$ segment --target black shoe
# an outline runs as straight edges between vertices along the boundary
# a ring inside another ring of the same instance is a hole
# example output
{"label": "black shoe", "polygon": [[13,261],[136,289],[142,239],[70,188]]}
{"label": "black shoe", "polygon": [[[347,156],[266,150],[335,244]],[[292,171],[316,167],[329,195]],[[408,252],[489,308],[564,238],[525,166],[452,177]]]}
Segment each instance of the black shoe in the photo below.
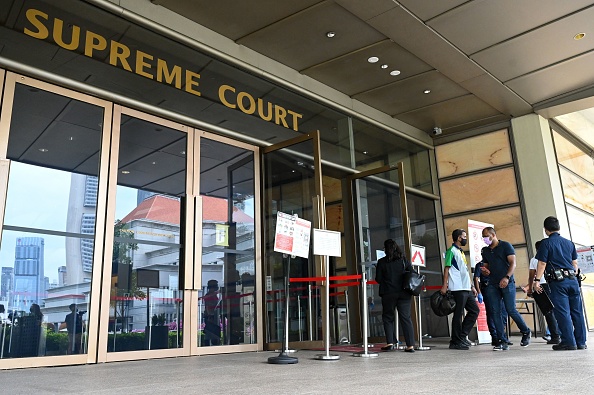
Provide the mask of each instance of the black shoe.
{"label": "black shoe", "polygon": [[459,343],[469,347],[473,345],[472,344],[469,340],[465,339],[464,339]]}
{"label": "black shoe", "polygon": [[512,346],[513,344],[513,342],[508,341],[505,343],[509,346]]}
{"label": "black shoe", "polygon": [[548,344],[549,344],[548,342],[552,340],[551,339],[553,338],[549,335],[546,335],[541,338],[546,341],[547,341],[547,345]]}
{"label": "black shoe", "polygon": [[551,344],[555,345],[560,343],[561,341],[562,340],[558,337],[556,338],[552,338],[546,342],[548,343],[546,344]]}
{"label": "black shoe", "polygon": [[577,349],[582,350],[583,350],[587,349],[587,345],[585,344],[581,345],[577,345]]}
{"label": "black shoe", "polygon": [[527,347],[530,343],[531,333],[529,332],[522,334],[522,338],[520,344],[523,347]]}
{"label": "black shoe", "polygon": [[393,351],[395,349],[395,345],[394,344],[391,344],[381,347],[381,350],[384,351]]}
{"label": "black shoe", "polygon": [[415,351],[414,347],[409,347],[411,348],[406,348],[405,347],[404,352],[414,353]]}
{"label": "black shoe", "polygon": [[577,348],[577,347],[573,345],[558,344],[552,346],[552,349],[556,351],[563,350],[576,350]]}
{"label": "black shoe", "polygon": [[457,343],[450,343],[449,348],[449,349],[462,350],[469,350],[469,346],[466,345],[461,343],[455,344]]}
{"label": "black shoe", "polygon": [[493,351],[507,351],[509,348],[508,343],[506,342],[501,342],[493,348]]}

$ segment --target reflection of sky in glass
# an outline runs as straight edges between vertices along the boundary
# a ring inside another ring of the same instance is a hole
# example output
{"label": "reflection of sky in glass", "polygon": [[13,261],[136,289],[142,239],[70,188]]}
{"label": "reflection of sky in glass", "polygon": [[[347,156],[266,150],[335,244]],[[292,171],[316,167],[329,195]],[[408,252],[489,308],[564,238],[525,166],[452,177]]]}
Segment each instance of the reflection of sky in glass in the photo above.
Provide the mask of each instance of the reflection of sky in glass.
{"label": "reflection of sky in glass", "polygon": [[[5,214],[5,225],[19,226],[62,231],[66,231],[66,224],[68,201],[70,185],[70,173],[62,171],[28,165],[13,161],[11,163],[9,184]],[[61,237],[17,232],[3,232],[2,247],[0,251],[0,266],[14,267],[14,261],[16,241],[17,237],[43,237],[45,244],[44,252],[45,268],[45,276],[50,277],[50,282],[57,281],[58,267],[65,265],[65,239]]]}
{"label": "reflection of sky in glass", "polygon": [[[71,177],[71,173],[62,171],[29,165],[13,161],[11,163],[10,176],[5,217],[5,225],[60,231],[66,231],[66,225]],[[58,267],[65,266],[65,237],[20,232],[5,231],[2,236],[2,245],[0,251],[0,267],[14,267],[14,261],[16,241],[18,237],[43,237],[45,245],[44,250],[45,271],[44,276],[48,276],[51,282],[58,282]],[[117,193],[116,219],[121,219],[136,207],[137,189],[118,186]]]}

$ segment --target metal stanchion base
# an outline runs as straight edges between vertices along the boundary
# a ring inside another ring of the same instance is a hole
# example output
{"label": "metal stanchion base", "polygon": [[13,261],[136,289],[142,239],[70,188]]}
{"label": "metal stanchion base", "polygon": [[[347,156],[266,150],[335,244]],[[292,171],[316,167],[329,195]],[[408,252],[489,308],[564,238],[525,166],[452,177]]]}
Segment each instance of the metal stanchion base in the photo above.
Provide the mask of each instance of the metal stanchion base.
{"label": "metal stanchion base", "polygon": [[329,355],[323,354],[319,354],[314,357],[317,360],[336,360],[340,359],[340,356],[336,355]]}
{"label": "metal stanchion base", "polygon": [[293,349],[288,349],[284,350],[274,350],[275,352],[284,353],[294,353],[298,351],[299,350]]}
{"label": "metal stanchion base", "polygon": [[352,356],[355,357],[361,357],[368,358],[377,357],[380,355],[377,353],[369,353],[362,352],[358,353],[353,353]]}
{"label": "metal stanchion base", "polygon": [[424,351],[431,350],[431,347],[425,346],[419,346],[415,347],[415,350],[420,351]]}
{"label": "metal stanchion base", "polygon": [[289,356],[283,353],[282,353],[275,357],[269,357],[268,359],[268,363],[271,364],[294,364],[298,363],[298,358],[292,357]]}
{"label": "metal stanchion base", "polygon": [[395,345],[394,349],[399,350],[403,350],[407,347],[406,346],[400,345],[396,346]]}

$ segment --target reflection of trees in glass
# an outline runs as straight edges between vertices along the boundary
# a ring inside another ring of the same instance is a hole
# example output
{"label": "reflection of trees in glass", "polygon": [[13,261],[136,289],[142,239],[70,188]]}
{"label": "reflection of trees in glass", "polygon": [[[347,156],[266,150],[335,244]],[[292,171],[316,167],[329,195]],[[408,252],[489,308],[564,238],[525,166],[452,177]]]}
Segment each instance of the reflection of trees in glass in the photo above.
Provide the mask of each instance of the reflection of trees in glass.
{"label": "reflection of trees in glass", "polygon": [[[117,317],[125,318],[127,309],[130,301],[135,299],[142,300],[146,299],[146,294],[137,285],[137,279],[136,272],[132,270],[132,256],[131,252],[138,249],[138,244],[131,242],[124,242],[120,239],[134,239],[134,232],[128,228],[127,224],[123,223],[117,219],[114,228],[114,237],[112,263],[112,271],[116,276],[118,282],[114,282],[111,291],[112,299],[111,303],[113,308],[117,327]],[[124,331],[128,330],[125,324],[122,322]]]}

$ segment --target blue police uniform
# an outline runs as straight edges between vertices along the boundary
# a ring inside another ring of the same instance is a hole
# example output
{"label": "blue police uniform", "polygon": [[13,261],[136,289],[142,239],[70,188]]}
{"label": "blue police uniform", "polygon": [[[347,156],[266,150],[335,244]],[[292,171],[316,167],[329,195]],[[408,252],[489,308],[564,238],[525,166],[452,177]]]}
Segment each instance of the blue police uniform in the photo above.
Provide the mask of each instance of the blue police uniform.
{"label": "blue police uniform", "polygon": [[[535,259],[547,263],[545,273],[551,292],[550,296],[554,306],[554,311],[561,333],[561,345],[573,350],[576,346],[581,349],[586,348],[586,330],[578,281],[575,275],[572,261],[577,259],[577,252],[574,244],[569,240],[560,236],[558,232],[550,233],[548,238],[542,240]],[[550,274],[556,269],[562,271],[563,279],[555,280]]]}

